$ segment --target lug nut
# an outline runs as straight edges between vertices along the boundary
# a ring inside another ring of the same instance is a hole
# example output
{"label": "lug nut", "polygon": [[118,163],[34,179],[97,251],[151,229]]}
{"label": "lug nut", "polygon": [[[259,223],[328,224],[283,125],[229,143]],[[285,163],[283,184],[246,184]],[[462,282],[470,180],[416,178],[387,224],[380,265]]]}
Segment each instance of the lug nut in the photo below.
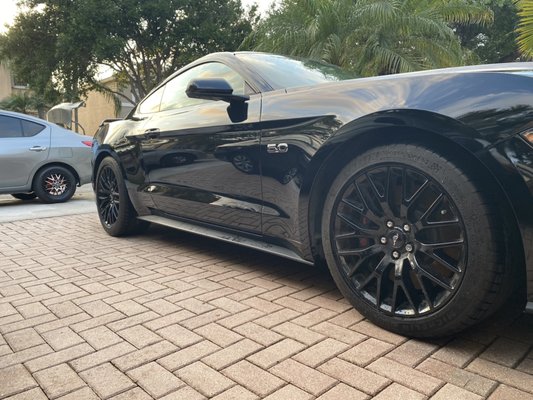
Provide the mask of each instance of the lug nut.
{"label": "lug nut", "polygon": [[406,232],[409,232],[410,230],[410,226],[408,224],[404,224],[403,226],[403,230]]}
{"label": "lug nut", "polygon": [[385,237],[381,237],[380,240],[381,244],[386,244],[387,242],[387,238]]}
{"label": "lug nut", "polygon": [[398,259],[400,257],[400,253],[397,251],[393,251],[392,256],[394,259]]}
{"label": "lug nut", "polygon": [[386,225],[388,228],[392,228],[394,227],[394,223],[391,221],[387,221]]}
{"label": "lug nut", "polygon": [[405,249],[408,252],[412,252],[413,250],[413,246],[410,244],[406,244]]}

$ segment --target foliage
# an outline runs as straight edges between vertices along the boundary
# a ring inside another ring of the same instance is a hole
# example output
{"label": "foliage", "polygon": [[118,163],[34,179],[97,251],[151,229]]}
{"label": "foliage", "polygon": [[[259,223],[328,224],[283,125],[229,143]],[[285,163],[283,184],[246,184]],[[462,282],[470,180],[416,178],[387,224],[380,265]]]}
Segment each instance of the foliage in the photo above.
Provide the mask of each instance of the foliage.
{"label": "foliage", "polygon": [[471,1],[483,4],[490,8],[494,14],[494,20],[493,24],[487,25],[463,25],[453,26],[464,47],[472,51],[477,58],[479,63],[495,63],[516,61],[520,57],[517,42],[517,35],[516,30],[518,23],[517,9],[515,4],[517,0],[472,0]]}
{"label": "foliage", "polygon": [[461,0],[283,0],[278,9],[271,11],[269,15],[245,41],[243,47],[317,59],[341,66],[363,75],[371,75],[411,71],[421,69],[459,65],[469,61],[468,53],[464,51],[451,25],[488,24],[494,16],[488,7],[478,2],[468,2]]}
{"label": "foliage", "polygon": [[[64,93],[67,100],[74,101],[95,86],[100,65],[104,64],[117,74],[121,82],[131,86],[134,97],[138,100],[145,96],[156,84],[180,67],[198,57],[214,51],[234,50],[250,32],[255,9],[249,15],[245,15],[239,0],[115,0],[111,2],[107,0],[22,0],[30,10],[19,15],[14,24],[0,43],[4,57],[9,58],[17,74],[41,90],[51,81]],[[20,52],[21,47],[33,50]]]}
{"label": "foliage", "polygon": [[518,29],[520,49],[526,57],[533,57],[533,2],[530,0],[519,0],[518,4],[520,20],[520,24]]}
{"label": "foliage", "polygon": [[44,15],[33,12],[18,15],[16,24],[10,30],[9,35],[0,35],[0,57],[9,67],[14,74],[21,80],[29,84],[36,93],[48,102],[53,103],[58,99],[58,93],[51,81],[56,62],[55,53],[51,50],[55,44],[55,39],[50,33],[52,29]]}
{"label": "foliage", "polygon": [[43,118],[46,111],[50,106],[43,97],[31,93],[27,91],[23,91],[22,93],[16,93],[5,99],[0,102],[0,109],[27,114],[36,114]]}

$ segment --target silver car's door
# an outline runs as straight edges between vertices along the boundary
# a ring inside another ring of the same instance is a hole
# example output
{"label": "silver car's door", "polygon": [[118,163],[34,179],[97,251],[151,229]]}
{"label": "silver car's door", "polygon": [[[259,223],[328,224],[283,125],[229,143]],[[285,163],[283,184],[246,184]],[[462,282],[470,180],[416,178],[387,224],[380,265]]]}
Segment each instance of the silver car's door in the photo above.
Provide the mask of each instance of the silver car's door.
{"label": "silver car's door", "polygon": [[28,188],[31,184],[30,178],[40,164],[41,166],[48,158],[50,143],[50,128],[46,125],[37,123],[32,121],[11,116],[0,114],[0,190],[4,191],[7,189]]}

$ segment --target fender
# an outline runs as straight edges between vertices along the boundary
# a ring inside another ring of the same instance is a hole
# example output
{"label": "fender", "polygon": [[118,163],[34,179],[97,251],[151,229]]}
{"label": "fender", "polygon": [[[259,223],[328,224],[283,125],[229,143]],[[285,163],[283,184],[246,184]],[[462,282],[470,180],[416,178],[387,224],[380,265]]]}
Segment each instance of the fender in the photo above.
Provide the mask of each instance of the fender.
{"label": "fender", "polygon": [[[419,110],[393,109],[371,114],[345,124],[319,149],[311,160],[302,187],[299,203],[300,211],[309,217],[309,226],[299,225],[302,233],[302,248],[305,258],[321,258],[320,230],[322,205],[327,193],[323,188],[331,183],[336,171],[340,170],[345,163],[370,147],[398,141],[411,141],[415,143],[431,141],[441,143],[443,148],[451,146],[453,150],[463,152],[465,157],[473,157],[499,186],[499,190],[513,211],[516,207],[506,193],[512,193],[501,181],[518,183],[515,190],[526,190],[525,185],[515,168],[506,169],[506,174],[502,173],[500,164],[491,161],[487,154],[493,146],[474,129],[461,122],[449,117],[432,112]],[[516,227],[520,226],[515,213],[513,212],[513,223]],[[514,179],[509,179],[510,174]]]}
{"label": "fender", "polygon": [[[113,157],[120,167],[122,175],[124,179],[130,200],[139,215],[141,216],[150,214],[148,207],[152,204],[151,196],[141,190],[144,184],[144,172],[139,163],[140,159],[133,155],[136,146],[128,141],[129,146],[117,146],[117,142],[124,141],[124,145],[127,140],[123,135],[110,135],[106,136],[108,125],[104,125],[97,133],[94,138],[93,155],[93,178],[92,176],[93,189],[95,189],[95,180],[97,171],[102,160],[106,157]],[[102,138],[105,138],[103,145],[101,142]],[[110,145],[110,136],[113,140]],[[138,185],[141,181],[141,186]]]}

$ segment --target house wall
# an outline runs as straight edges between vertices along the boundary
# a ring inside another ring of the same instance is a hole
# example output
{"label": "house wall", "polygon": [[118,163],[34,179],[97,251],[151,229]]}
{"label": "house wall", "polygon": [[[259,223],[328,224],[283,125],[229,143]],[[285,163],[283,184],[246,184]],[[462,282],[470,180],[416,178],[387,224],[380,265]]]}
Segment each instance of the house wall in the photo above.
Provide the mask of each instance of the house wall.
{"label": "house wall", "polygon": [[12,82],[11,75],[9,71],[4,65],[0,64],[0,101],[3,100],[11,95],[12,91]]}
{"label": "house wall", "polygon": [[[84,129],[86,135],[93,136],[103,120],[110,118],[122,118],[126,116],[133,107],[133,103],[129,103],[123,98],[121,109],[117,116],[115,110],[115,106],[112,100],[101,93],[94,91],[88,93],[87,97],[85,100],[86,106],[79,109],[78,115],[79,123]],[[118,89],[115,81],[111,78],[106,81],[102,82],[113,90]],[[129,95],[126,90],[124,94]]]}

